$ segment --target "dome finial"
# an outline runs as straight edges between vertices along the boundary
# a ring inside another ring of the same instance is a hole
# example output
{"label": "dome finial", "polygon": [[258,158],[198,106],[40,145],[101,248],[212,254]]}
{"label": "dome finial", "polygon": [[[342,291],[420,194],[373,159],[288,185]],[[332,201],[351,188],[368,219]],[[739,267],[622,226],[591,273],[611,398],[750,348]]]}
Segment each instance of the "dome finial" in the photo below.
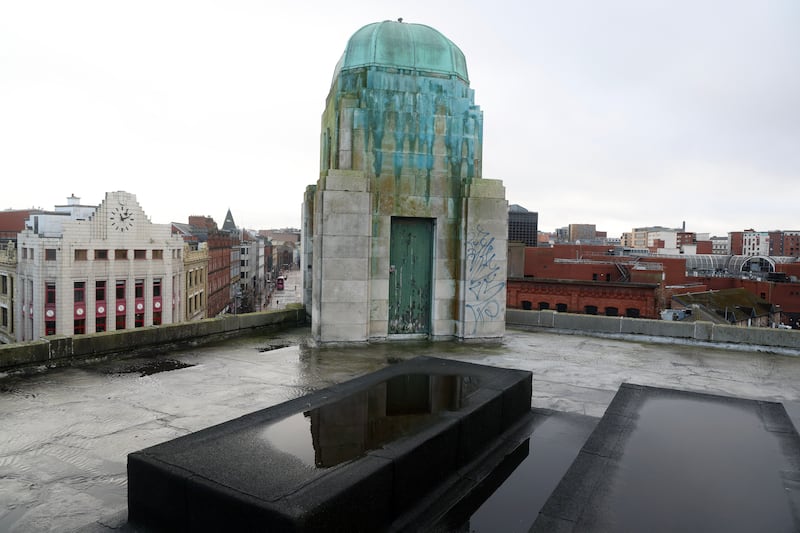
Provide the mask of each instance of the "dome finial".
{"label": "dome finial", "polygon": [[404,22],[403,21],[403,18],[401,17],[400,17],[396,20],[400,23]]}

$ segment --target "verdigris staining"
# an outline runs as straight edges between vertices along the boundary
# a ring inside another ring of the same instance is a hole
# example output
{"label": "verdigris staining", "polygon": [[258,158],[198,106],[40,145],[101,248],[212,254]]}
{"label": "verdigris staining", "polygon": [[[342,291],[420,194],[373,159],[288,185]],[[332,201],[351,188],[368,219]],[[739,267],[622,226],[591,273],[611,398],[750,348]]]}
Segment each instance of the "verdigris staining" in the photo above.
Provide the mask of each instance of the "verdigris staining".
{"label": "verdigris staining", "polygon": [[[342,72],[337,85],[339,106],[331,118],[342,125],[341,115],[352,113],[352,151],[365,151],[372,162],[369,169],[376,178],[385,173],[400,178],[404,170],[414,172],[422,171],[428,179],[436,172],[451,179],[480,177],[477,161],[482,143],[483,117],[479,107],[474,104],[474,92],[459,79],[431,77],[408,73],[368,70],[362,69],[352,72]],[[339,149],[343,149],[341,139],[350,139],[350,133],[344,135],[339,131]],[[362,138],[364,145],[357,145]]]}
{"label": "verdigris staining", "polygon": [[[490,267],[500,279],[506,277],[507,203],[501,181],[482,178],[483,114],[470,87],[464,56],[460,49],[440,32],[426,25],[386,21],[365,26],[352,35],[336,68],[322,117],[320,180],[313,194],[306,192],[306,213],[313,213],[314,238],[306,238],[305,245],[312,249],[311,316],[315,339],[335,341],[380,339],[400,335],[423,335],[435,338],[496,337],[503,336],[505,295],[498,293],[487,299],[487,291],[496,288],[494,284],[479,291],[467,285],[481,280],[488,284],[488,275],[468,265],[467,232],[480,225],[497,253]],[[414,246],[397,247],[391,240],[404,238],[403,225],[418,227]]]}

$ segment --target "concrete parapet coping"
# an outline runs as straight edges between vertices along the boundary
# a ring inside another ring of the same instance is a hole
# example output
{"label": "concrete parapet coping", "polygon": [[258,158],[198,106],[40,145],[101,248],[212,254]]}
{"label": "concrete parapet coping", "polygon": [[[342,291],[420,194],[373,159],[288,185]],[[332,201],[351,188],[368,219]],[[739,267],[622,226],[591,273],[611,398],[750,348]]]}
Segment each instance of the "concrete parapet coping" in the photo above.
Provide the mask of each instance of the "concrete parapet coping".
{"label": "concrete parapet coping", "polygon": [[598,335],[625,338],[629,336],[646,336],[648,341],[657,342],[696,342],[728,348],[779,352],[791,355],[800,355],[800,332],[774,328],[741,327],[715,324],[710,322],[677,322],[660,320],[565,313],[549,310],[532,310],[506,309],[506,326],[528,328],[545,328],[591,335]]}
{"label": "concrete parapet coping", "polygon": [[66,366],[78,361],[118,355],[122,356],[171,349],[185,345],[209,342],[263,328],[278,327],[292,327],[304,324],[306,315],[304,306],[292,306],[284,310],[251,313],[187,322],[75,336],[51,336],[32,341],[4,345],[0,345],[0,371],[9,371],[35,366]]}

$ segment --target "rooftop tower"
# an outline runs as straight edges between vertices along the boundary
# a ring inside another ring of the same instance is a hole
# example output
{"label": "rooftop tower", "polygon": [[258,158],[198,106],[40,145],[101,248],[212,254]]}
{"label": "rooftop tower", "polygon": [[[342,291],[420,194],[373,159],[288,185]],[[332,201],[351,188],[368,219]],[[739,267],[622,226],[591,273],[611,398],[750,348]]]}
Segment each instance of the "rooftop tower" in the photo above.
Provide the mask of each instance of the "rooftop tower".
{"label": "rooftop tower", "polygon": [[352,34],[335,69],[322,118],[320,172],[318,183],[308,188],[304,208],[304,239],[307,303],[312,313],[312,332],[319,341],[360,341],[393,337],[467,338],[500,337],[504,329],[506,261],[507,203],[502,181],[482,179],[482,147],[483,113],[473,100],[464,53],[434,27],[397,21],[370,23]]}

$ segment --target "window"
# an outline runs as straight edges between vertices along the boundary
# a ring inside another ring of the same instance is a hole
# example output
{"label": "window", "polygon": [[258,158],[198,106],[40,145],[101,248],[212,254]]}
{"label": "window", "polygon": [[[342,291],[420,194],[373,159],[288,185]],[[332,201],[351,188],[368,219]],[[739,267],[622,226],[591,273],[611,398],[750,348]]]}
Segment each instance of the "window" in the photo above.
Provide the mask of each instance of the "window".
{"label": "window", "polygon": [[135,281],[135,298],[143,298],[144,296],[144,280],[142,279],[138,279],[136,280]]}
{"label": "window", "polygon": [[77,319],[75,320],[74,321],[74,327],[73,331],[75,335],[84,334],[86,333],[86,320],[84,319]]}
{"label": "window", "polygon": [[153,250],[152,251],[152,259],[155,260],[163,260],[163,250],[159,249],[155,249]]}
{"label": "window", "polygon": [[548,310],[549,308],[549,303],[547,302],[539,302],[539,310]]}
{"label": "window", "polygon": [[135,328],[139,328],[144,326],[144,313],[136,313],[135,316]]}
{"label": "window", "polygon": [[22,250],[22,259],[27,259],[28,253],[28,249],[23,247]]}
{"label": "window", "polygon": [[640,314],[640,312],[638,308],[627,308],[626,311],[626,316],[632,318],[639,318]]}
{"label": "window", "polygon": [[153,283],[153,297],[160,297],[161,295],[161,279],[154,279],[152,283]]}
{"label": "window", "polygon": [[49,249],[45,249],[45,260],[48,261],[55,261],[56,259],[56,249],[48,248]]}
{"label": "window", "polygon": [[95,298],[96,302],[102,302],[106,300],[106,281],[96,281]]}
{"label": "window", "polygon": [[532,302],[530,301],[524,300],[520,303],[522,304],[522,309],[525,310],[532,310]]}
{"label": "window", "polygon": [[606,307],[605,310],[605,315],[608,316],[618,316],[618,308],[614,307]]}
{"label": "window", "polygon": [[2,307],[1,309],[0,307],[0,325],[5,328],[7,328],[9,320],[8,319],[8,310],[6,307]]}
{"label": "window", "polygon": [[592,305],[588,305],[586,306],[585,307],[585,314],[596,315],[598,310],[597,306]]}
{"label": "window", "polygon": [[0,294],[8,294],[8,277],[7,275],[4,275],[0,276]]}
{"label": "window", "polygon": [[597,273],[593,273],[592,276],[592,280],[597,281],[598,279],[598,275]]}
{"label": "window", "polygon": [[127,250],[123,249],[116,249],[115,252],[115,260],[126,260],[127,258]]}
{"label": "window", "polygon": [[138,260],[142,260],[146,259],[146,250],[142,249],[135,249],[134,252],[134,259]]}
{"label": "window", "polygon": [[153,313],[153,325],[160,325],[161,323],[161,312],[159,311]]}
{"label": "window", "polygon": [[122,315],[117,315],[116,318],[116,330],[124,330],[126,325],[126,318],[124,314]]}
{"label": "window", "polygon": [[96,317],[95,331],[98,332],[105,332],[106,330],[106,318],[105,316]]}
{"label": "window", "polygon": [[568,308],[567,304],[565,303],[557,303],[556,306],[556,310],[559,312],[567,312]]}
{"label": "window", "polygon": [[125,298],[125,284],[126,286],[125,280],[117,280],[116,283],[116,299],[119,300],[124,300]]}
{"label": "window", "polygon": [[56,286],[55,282],[46,282],[46,304],[56,304]]}
{"label": "window", "polygon": [[108,260],[108,250],[106,249],[98,249],[94,251],[94,256],[95,260]]}
{"label": "window", "polygon": [[[85,282],[74,282],[74,303],[83,303],[85,300]],[[84,326],[85,328],[85,323]]]}
{"label": "window", "polygon": [[78,249],[74,250],[74,260],[77,261],[86,261],[88,257],[88,251],[85,249]]}
{"label": "window", "polygon": [[54,321],[45,321],[45,335],[49,336],[50,335],[55,335],[56,331],[56,322]]}

